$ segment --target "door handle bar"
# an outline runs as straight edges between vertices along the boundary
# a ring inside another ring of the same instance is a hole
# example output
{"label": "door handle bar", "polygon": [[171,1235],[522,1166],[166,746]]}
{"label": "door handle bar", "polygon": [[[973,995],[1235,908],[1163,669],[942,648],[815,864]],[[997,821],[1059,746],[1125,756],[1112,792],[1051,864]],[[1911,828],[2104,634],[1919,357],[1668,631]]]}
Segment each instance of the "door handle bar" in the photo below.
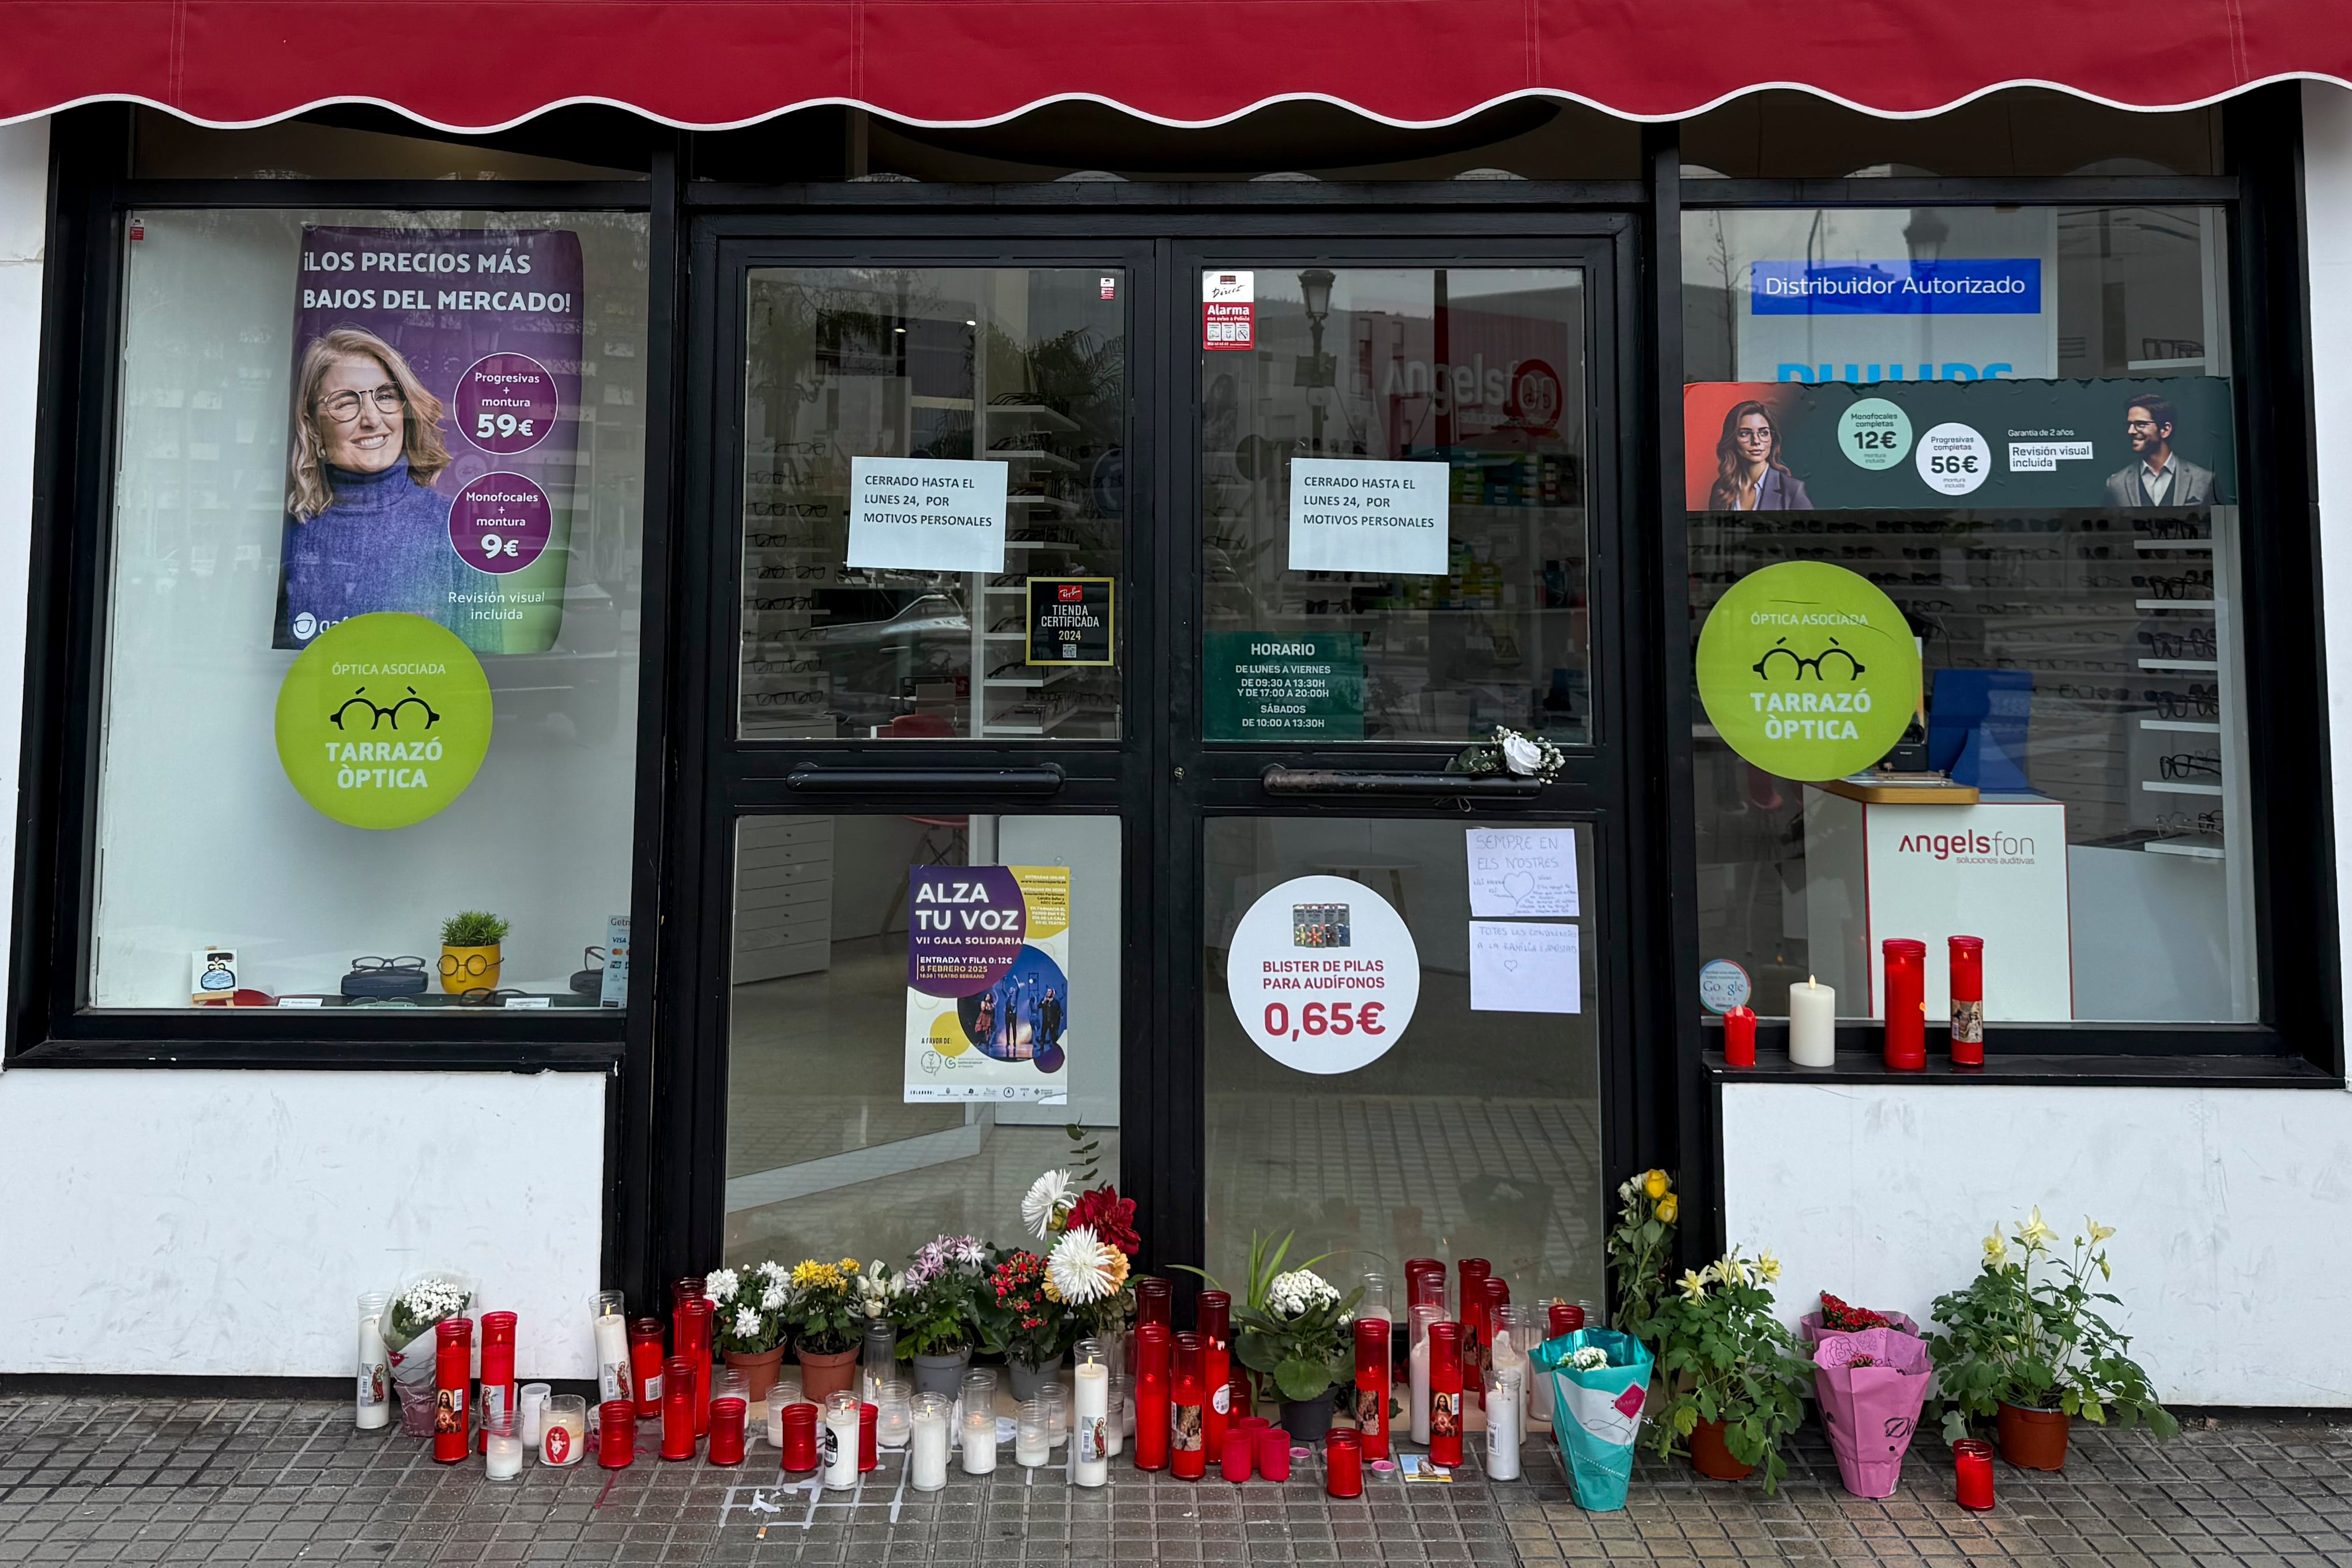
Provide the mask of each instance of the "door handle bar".
{"label": "door handle bar", "polygon": [[1542,790],[1540,780],[1507,774],[1468,774],[1439,773],[1394,773],[1286,768],[1278,764],[1266,767],[1260,778],[1267,793],[1278,795],[1367,796],[1459,796],[1489,799],[1533,799]]}
{"label": "door handle bar", "polygon": [[785,776],[786,787],[799,794],[913,795],[946,794],[1044,796],[1059,794],[1066,779],[1062,767],[1050,763],[1035,766],[996,768],[898,768],[799,766]]}

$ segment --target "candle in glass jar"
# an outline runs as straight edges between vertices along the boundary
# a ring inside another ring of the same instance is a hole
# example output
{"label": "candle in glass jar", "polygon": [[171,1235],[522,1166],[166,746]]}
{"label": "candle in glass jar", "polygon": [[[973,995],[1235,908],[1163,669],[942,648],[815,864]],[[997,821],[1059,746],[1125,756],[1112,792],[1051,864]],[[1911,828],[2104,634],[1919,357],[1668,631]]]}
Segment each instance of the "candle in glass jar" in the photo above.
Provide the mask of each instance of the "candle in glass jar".
{"label": "candle in glass jar", "polygon": [[1136,1467],[1143,1470],[1160,1470],[1169,1467],[1170,1422],[1171,1341],[1168,1328],[1158,1322],[1140,1323],[1135,1332],[1137,1364],[1135,1389]]}
{"label": "candle in glass jar", "polygon": [[441,1321],[436,1327],[436,1415],[432,1451],[436,1463],[460,1463],[470,1452],[468,1396],[472,1363],[472,1321],[462,1317]]}
{"label": "candle in glass jar", "polygon": [[657,1418],[662,1406],[665,1352],[662,1324],[656,1318],[635,1319],[628,1327],[632,1379],[637,1416],[643,1421]]}
{"label": "candle in glass jar", "polygon": [[896,1325],[887,1318],[868,1321],[863,1342],[861,1357],[862,1397],[865,1402],[878,1404],[881,1384],[896,1376]]}
{"label": "candle in glass jar", "polygon": [[630,1374],[632,1361],[626,1321],[623,1313],[623,1292],[612,1290],[599,1293],[593,1326],[593,1343],[598,1363],[599,1403],[635,1398]]}
{"label": "candle in glass jar", "polygon": [[1117,1457],[1124,1451],[1127,1433],[1132,1426],[1132,1379],[1123,1372],[1111,1372],[1108,1380],[1108,1422],[1105,1430],[1105,1451],[1108,1457]]}
{"label": "candle in glass jar", "polygon": [[388,1353],[382,1336],[382,1319],[390,1300],[385,1292],[365,1292],[358,1298],[357,1366],[355,1425],[358,1429],[378,1429],[387,1425],[390,1416]]}
{"label": "candle in glass jar", "polygon": [[721,1394],[714,1396],[708,1459],[714,1466],[730,1467],[742,1464],[745,1455],[745,1432],[748,1403],[739,1394]]}
{"label": "candle in glass jar", "polygon": [[1388,1344],[1391,1326],[1385,1316],[1360,1316],[1353,1324],[1355,1362],[1354,1412],[1357,1428],[1361,1436],[1361,1457],[1376,1461],[1389,1458],[1389,1418],[1391,1379],[1391,1362]]}
{"label": "candle in glass jar", "polygon": [[1101,1360],[1085,1359],[1075,1366],[1075,1409],[1071,1476],[1076,1484],[1088,1489],[1108,1484],[1108,1458],[1111,1451],[1109,1433],[1109,1369]]}
{"label": "candle in glass jar", "polygon": [[520,1436],[526,1448],[535,1451],[541,1439],[545,1409],[552,1392],[550,1384],[542,1382],[522,1384],[519,1394]]}
{"label": "candle in glass jar", "polygon": [[1913,939],[1890,938],[1883,940],[1884,972],[1883,991],[1885,1006],[1884,1064],[1890,1070],[1922,1070],[1925,1066],[1924,1035],[1925,1015],[1924,992],[1925,943]]}
{"label": "candle in glass jar", "polygon": [[691,1362],[682,1355],[666,1361],[662,1381],[661,1434],[660,1458],[675,1461],[693,1458],[696,1449],[694,1395],[695,1374]]}
{"label": "candle in glass jar", "polygon": [[1430,1412],[1428,1447],[1431,1462],[1449,1468],[1462,1463],[1464,1409],[1463,1328],[1458,1322],[1440,1321],[1430,1325],[1427,1341]]}
{"label": "candle in glass jar", "polygon": [[553,1395],[542,1418],[540,1457],[542,1463],[553,1467],[569,1467],[582,1463],[586,1448],[586,1401],[582,1395]]}
{"label": "candle in glass jar", "polygon": [[517,1409],[515,1373],[518,1315],[511,1311],[489,1311],[481,1315],[482,1340],[479,1372],[479,1401],[483,1420],[504,1417]]}
{"label": "candle in glass jar", "polygon": [[1206,1396],[1203,1413],[1204,1461],[1206,1456],[1221,1456],[1232,1407],[1230,1341],[1231,1322],[1231,1297],[1226,1291],[1202,1290],[1196,1299],[1196,1322],[1202,1340],[1202,1380]]}
{"label": "candle in glass jar", "polygon": [[911,1439],[914,1397],[914,1392],[910,1383],[891,1377],[877,1384],[877,1437],[880,1447],[896,1449],[907,1447]]}
{"label": "candle in glass jar", "polygon": [[498,1481],[512,1479],[519,1476],[522,1467],[523,1445],[519,1429],[519,1415],[511,1414],[495,1421],[486,1420],[485,1474],[488,1480]]}
{"label": "candle in glass jar", "polygon": [[860,1402],[851,1391],[841,1391],[828,1396],[824,1412],[823,1453],[823,1485],[829,1489],[853,1489],[858,1483]]}
{"label": "candle in glass jar", "polygon": [[1430,1442],[1430,1398],[1431,1394],[1429,1331],[1442,1316],[1442,1308],[1423,1300],[1410,1309],[1412,1344],[1409,1354],[1410,1433],[1412,1442],[1425,1446]]}
{"label": "candle in glass jar", "polygon": [[1045,1465],[1050,1459],[1049,1416],[1043,1402],[1033,1400],[1020,1405],[1015,1424],[1015,1463],[1021,1466],[1033,1468]]}
{"label": "candle in glass jar", "polygon": [[961,1469],[969,1475],[988,1475],[996,1468],[997,1452],[996,1419],[992,1409],[969,1405],[963,1414],[961,1438]]}
{"label": "candle in glass jar", "polygon": [[1525,1363],[1516,1358],[1492,1365],[1486,1373],[1486,1402],[1487,1445],[1486,1467],[1490,1480],[1509,1480],[1520,1478],[1520,1404]]}
{"label": "candle in glass jar", "polygon": [[1835,1024],[1836,993],[1833,987],[1822,985],[1811,976],[1803,985],[1791,985],[1789,994],[1790,1051],[1791,1064],[1798,1068],[1826,1068],[1835,1066]]}
{"label": "candle in glass jar", "polygon": [[1981,1067],[1984,1061],[1983,1042],[1983,938],[1956,934],[1948,939],[1950,1018],[1949,1040],[1952,1063],[1957,1067]]}
{"label": "candle in glass jar", "polygon": [[926,1393],[917,1396],[912,1404],[911,1434],[908,1453],[908,1483],[915,1490],[925,1491],[941,1490],[947,1482],[948,1415],[952,1402],[940,1394]]}
{"label": "candle in glass jar", "polygon": [[1202,1376],[1202,1344],[1197,1331],[1175,1334],[1174,1367],[1170,1397],[1172,1410],[1171,1473],[1178,1479],[1197,1480],[1204,1477],[1206,1458],[1204,1419],[1205,1391]]}

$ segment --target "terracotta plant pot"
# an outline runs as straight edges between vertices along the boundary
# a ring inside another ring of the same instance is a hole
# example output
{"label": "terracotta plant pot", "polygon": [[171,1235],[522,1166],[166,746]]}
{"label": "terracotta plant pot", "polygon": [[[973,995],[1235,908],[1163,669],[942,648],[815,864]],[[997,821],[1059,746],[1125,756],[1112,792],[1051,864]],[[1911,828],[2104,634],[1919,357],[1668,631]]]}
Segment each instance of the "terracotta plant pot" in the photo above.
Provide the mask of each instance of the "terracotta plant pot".
{"label": "terracotta plant pot", "polygon": [[501,965],[500,945],[461,947],[444,944],[438,969],[442,989],[446,994],[457,994],[475,989],[498,989]]}
{"label": "terracotta plant pot", "polygon": [[803,1374],[803,1398],[805,1402],[821,1405],[830,1394],[851,1390],[856,1381],[861,1347],[855,1345],[839,1352],[817,1352],[802,1347],[794,1352]]}
{"label": "terracotta plant pot", "polygon": [[1752,1473],[1754,1467],[1741,1462],[1733,1457],[1725,1441],[1725,1423],[1701,1420],[1690,1435],[1689,1445],[1694,1467],[1703,1475],[1711,1479],[1733,1481],[1744,1480]]}
{"label": "terracotta plant pot", "polygon": [[1997,1433],[2000,1455],[2007,1463],[2021,1469],[2061,1471],[2065,1462],[2071,1419],[2063,1410],[2040,1410],[2001,1403],[1997,1409]]}
{"label": "terracotta plant pot", "polygon": [[753,1353],[729,1352],[722,1352],[725,1365],[744,1374],[748,1386],[748,1401],[753,1404],[763,1402],[778,1378],[784,1352],[782,1344],[765,1352]]}

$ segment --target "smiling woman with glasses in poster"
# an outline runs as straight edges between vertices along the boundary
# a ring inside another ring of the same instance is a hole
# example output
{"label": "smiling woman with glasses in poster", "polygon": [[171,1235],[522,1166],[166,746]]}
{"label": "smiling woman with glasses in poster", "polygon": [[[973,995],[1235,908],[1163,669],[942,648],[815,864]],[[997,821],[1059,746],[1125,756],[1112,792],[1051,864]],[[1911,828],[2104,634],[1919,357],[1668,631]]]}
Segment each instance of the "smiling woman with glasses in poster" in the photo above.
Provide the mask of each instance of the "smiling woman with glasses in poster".
{"label": "smiling woman with glasses in poster", "polygon": [[375,611],[402,611],[444,621],[459,565],[448,538],[449,499],[431,487],[452,459],[439,429],[444,409],[401,354],[372,331],[341,326],[312,341],[302,355],[296,378],[279,594],[273,647],[299,649],[336,621]]}

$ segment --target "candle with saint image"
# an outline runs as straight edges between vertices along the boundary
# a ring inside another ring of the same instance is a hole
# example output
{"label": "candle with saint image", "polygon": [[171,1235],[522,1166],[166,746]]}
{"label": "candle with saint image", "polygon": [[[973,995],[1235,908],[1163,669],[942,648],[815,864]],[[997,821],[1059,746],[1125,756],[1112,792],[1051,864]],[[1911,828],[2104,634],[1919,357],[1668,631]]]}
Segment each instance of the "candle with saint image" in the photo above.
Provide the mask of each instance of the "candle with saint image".
{"label": "candle with saint image", "polygon": [[624,1295],[620,1290],[599,1291],[593,1321],[593,1343],[598,1364],[599,1404],[635,1397],[630,1377],[631,1359],[626,1321],[624,1313]]}
{"label": "candle with saint image", "polygon": [[1355,1357],[1354,1409],[1357,1427],[1361,1436],[1362,1458],[1376,1461],[1389,1458],[1389,1429],[1391,1363],[1388,1346],[1391,1326],[1386,1317],[1359,1317],[1353,1325]]}
{"label": "candle with saint image", "polygon": [[1428,1447],[1431,1462],[1443,1467],[1457,1467],[1462,1461],[1464,1418],[1464,1394],[1463,1328],[1458,1322],[1442,1321],[1431,1323],[1428,1333],[1430,1405]]}
{"label": "candle with saint image", "polygon": [[385,1292],[364,1292],[359,1296],[355,1425],[358,1429],[377,1429],[388,1424],[390,1415],[388,1355],[382,1334],[382,1319],[390,1300]]}
{"label": "candle with saint image", "polygon": [[1072,1479],[1079,1487],[1095,1488],[1107,1485],[1108,1475],[1109,1370],[1097,1342],[1087,1342],[1092,1352],[1082,1352],[1074,1369],[1075,1386],[1072,1444]]}
{"label": "candle with saint image", "polygon": [[515,1412],[517,1396],[515,1372],[518,1314],[510,1311],[490,1311],[481,1316],[482,1339],[479,1386],[481,1413],[485,1422]]}
{"label": "candle with saint image", "polygon": [[463,1317],[446,1320],[436,1325],[436,1416],[432,1452],[436,1463],[462,1462],[469,1449],[469,1385],[471,1374],[473,1321]]}
{"label": "candle with saint image", "polygon": [[1791,985],[1789,994],[1790,1052],[1791,1064],[1798,1068],[1826,1068],[1835,1066],[1835,1025],[1837,993],[1811,976],[1803,985]]}
{"label": "candle with saint image", "polygon": [[1956,1067],[1981,1067],[1984,1061],[1983,938],[1956,934],[1948,938],[1948,991],[1950,1001],[1950,1055]]}
{"label": "candle with saint image", "polygon": [[1179,1479],[1198,1480],[1205,1474],[1206,1454],[1204,1424],[1206,1392],[1202,1377],[1202,1346],[1201,1334],[1184,1331],[1174,1336],[1175,1356],[1171,1397],[1172,1410],[1171,1473]]}
{"label": "candle with saint image", "polygon": [[1412,1344],[1409,1354],[1410,1431],[1412,1442],[1425,1446],[1430,1442],[1430,1329],[1442,1319],[1442,1309],[1433,1303],[1419,1302],[1410,1310]]}

